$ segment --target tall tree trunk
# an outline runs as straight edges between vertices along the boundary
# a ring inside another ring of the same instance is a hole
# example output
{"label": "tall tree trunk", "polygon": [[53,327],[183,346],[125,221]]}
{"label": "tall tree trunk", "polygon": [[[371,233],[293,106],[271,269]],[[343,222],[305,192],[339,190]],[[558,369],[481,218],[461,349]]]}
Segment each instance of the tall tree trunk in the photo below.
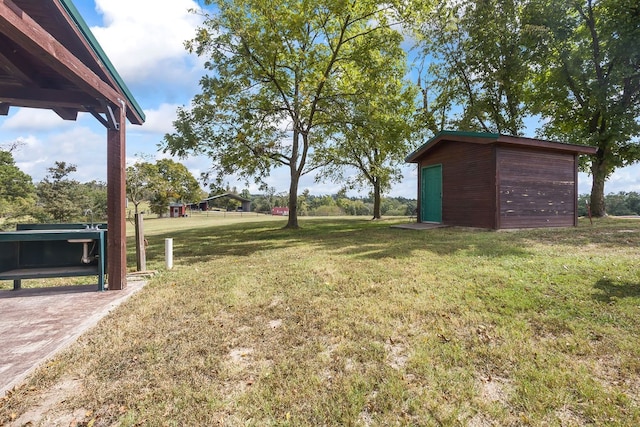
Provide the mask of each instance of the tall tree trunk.
{"label": "tall tree trunk", "polygon": [[288,205],[289,209],[289,214],[287,224],[284,228],[293,229],[299,229],[298,220],[298,208],[297,204],[298,194],[298,185],[300,176],[296,168],[292,166],[291,169],[291,176],[289,192],[289,201]]}
{"label": "tall tree trunk", "polygon": [[373,219],[381,219],[381,196],[380,183],[378,179],[374,179],[373,185],[374,187],[374,200],[373,215]]}
{"label": "tall tree trunk", "polygon": [[592,162],[591,168],[592,178],[592,186],[590,198],[590,207],[592,216],[599,217],[606,216],[605,202],[604,195],[604,190],[606,179],[609,173],[600,153],[598,153],[596,158]]}
{"label": "tall tree trunk", "polygon": [[303,152],[300,166],[298,163],[299,157],[299,153],[298,149],[299,145],[299,140],[301,135],[299,129],[294,126],[292,141],[292,153],[289,160],[290,174],[289,203],[288,201],[289,214],[287,224],[284,228],[291,229],[299,229],[298,220],[297,205],[298,187],[301,171],[304,167],[305,155],[306,153]]}

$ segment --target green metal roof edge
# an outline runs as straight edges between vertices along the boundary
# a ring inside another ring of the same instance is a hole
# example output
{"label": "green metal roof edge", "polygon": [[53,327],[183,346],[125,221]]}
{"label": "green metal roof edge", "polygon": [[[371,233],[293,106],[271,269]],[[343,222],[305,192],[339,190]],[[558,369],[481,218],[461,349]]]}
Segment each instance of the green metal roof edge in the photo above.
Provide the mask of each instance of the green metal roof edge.
{"label": "green metal roof edge", "polygon": [[93,34],[77,9],[71,0],[60,0],[61,3],[67,11],[85,37],[91,47],[102,62],[103,62],[125,96],[142,120],[144,123],[145,119],[145,115],[142,109],[113,65]]}
{"label": "green metal roof edge", "polygon": [[480,138],[496,139],[500,137],[499,133],[478,132],[468,131],[440,131],[434,136],[411,153],[405,157],[405,162],[410,162],[411,158],[431,144],[433,142],[443,136],[475,137]]}

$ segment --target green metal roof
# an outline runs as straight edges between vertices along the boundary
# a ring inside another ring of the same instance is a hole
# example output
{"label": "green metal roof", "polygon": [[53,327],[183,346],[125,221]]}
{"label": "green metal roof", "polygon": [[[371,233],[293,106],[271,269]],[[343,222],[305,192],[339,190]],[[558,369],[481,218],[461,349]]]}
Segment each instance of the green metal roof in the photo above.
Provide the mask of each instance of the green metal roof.
{"label": "green metal roof", "polygon": [[60,0],[60,2],[78,27],[88,43],[100,60],[105,65],[107,70],[117,84],[120,90],[125,96],[130,106],[134,109],[136,114],[141,118],[143,123],[145,119],[145,115],[142,109],[131,93],[119,74],[111,62],[90,30],[88,26],[71,0]]}

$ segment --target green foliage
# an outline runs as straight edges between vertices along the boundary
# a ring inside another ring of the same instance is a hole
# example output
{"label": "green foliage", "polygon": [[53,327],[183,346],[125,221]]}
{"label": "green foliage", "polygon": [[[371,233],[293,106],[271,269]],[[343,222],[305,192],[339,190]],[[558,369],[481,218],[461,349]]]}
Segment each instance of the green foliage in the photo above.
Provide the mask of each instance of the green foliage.
{"label": "green foliage", "polygon": [[487,0],[483,1],[467,0],[441,0],[434,3],[413,2],[409,9],[409,19],[423,54],[423,64],[428,63],[427,69],[421,68],[418,82],[423,92],[422,118],[424,126],[434,133],[450,128],[462,130],[496,132],[517,135],[522,133],[524,126],[523,120],[527,112],[524,106],[524,94],[529,72],[529,62],[535,53],[526,48],[529,42],[522,19],[523,0]]}
{"label": "green foliage", "polygon": [[154,164],[147,162],[138,162],[127,168],[127,194],[134,205],[137,214],[139,204],[144,201],[149,201],[151,211],[161,216],[165,214],[171,202],[197,203],[204,197],[204,193],[195,178],[183,164],[176,162],[171,159],[160,159]]}
{"label": "green foliage", "polygon": [[39,220],[43,221],[66,222],[72,221],[84,217],[84,211],[87,209],[92,209],[94,200],[78,181],[70,179],[69,175],[76,171],[76,165],[68,164],[63,161],[56,161],[53,167],[48,168],[48,174],[37,186],[38,203],[42,209],[40,213]]}
{"label": "green foliage", "polygon": [[94,220],[106,221],[107,217],[107,184],[104,182],[94,180],[86,183],[80,183],[78,192],[84,195],[82,197],[88,201],[87,208],[83,210],[84,220],[87,220],[88,213],[85,213],[86,209],[90,209],[93,214]]}
{"label": "green foliage", "polygon": [[17,219],[32,212],[34,208],[36,197],[35,189],[31,177],[20,170],[15,164],[12,153],[9,151],[0,150],[0,217],[5,221],[9,218]]}
{"label": "green foliage", "polygon": [[148,162],[137,162],[132,166],[127,167],[126,172],[126,193],[128,198],[134,205],[136,215],[138,212],[139,205],[144,201],[149,201],[153,193],[153,189],[155,184],[158,179],[158,171],[155,165]]}
{"label": "green foliage", "polygon": [[419,84],[423,91],[422,120],[431,133],[448,128],[497,132],[517,135],[523,132],[523,119],[527,114],[542,116],[542,127],[538,132],[541,136],[555,140],[598,147],[598,153],[591,158],[583,158],[583,168],[594,176],[590,203],[595,216],[605,215],[604,190],[605,181],[615,169],[640,160],[640,45],[636,42],[640,37],[640,19],[636,0],[584,0],[571,2],[556,0],[439,0],[434,3],[414,2],[407,9],[407,18],[415,33],[429,66],[427,70],[420,69]]}
{"label": "green foliage", "polygon": [[[616,216],[631,215],[640,215],[640,194],[636,192],[620,192],[618,193],[611,193],[606,195],[605,198],[606,209],[608,214]],[[584,194],[579,196],[578,201],[578,216],[587,216],[588,212],[587,208],[590,202],[590,195]]]}
{"label": "green foliage", "polygon": [[590,202],[595,216],[605,215],[604,192],[605,181],[615,169],[640,160],[640,145],[637,140],[640,135],[640,46],[637,41],[640,37],[640,19],[636,0],[611,0],[571,2],[537,0],[531,2],[527,8],[527,19],[537,31],[537,62],[531,100],[533,110],[546,119],[542,134],[562,141],[586,144],[598,147],[598,153],[583,166],[594,176]]}
{"label": "green foliage", "polygon": [[381,214],[380,207],[382,194],[390,189],[392,184],[402,178],[400,167],[404,162],[404,157],[415,148],[412,140],[413,118],[415,107],[416,88],[403,79],[406,73],[406,53],[400,48],[401,36],[391,30],[377,32],[379,51],[371,53],[368,61],[355,64],[340,82],[344,92],[351,91],[360,95],[343,99],[344,118],[331,125],[331,133],[336,141],[334,145],[316,150],[316,161],[326,165],[316,177],[318,181],[328,178],[344,184],[346,188],[355,189],[370,188],[374,196],[373,218],[380,218]]}
{"label": "green foliage", "polygon": [[363,95],[357,91],[344,91],[343,81],[358,63],[376,65],[371,60],[379,50],[380,42],[391,34],[388,25],[388,6],[371,0],[352,2],[333,0],[322,2],[302,0],[287,1],[241,0],[209,0],[215,7],[215,13],[207,16],[196,37],[186,44],[189,50],[208,59],[205,66],[212,73],[201,80],[202,93],[195,96],[189,109],[180,108],[174,123],[175,132],[164,137],[164,150],[179,155],[194,153],[209,156],[218,179],[235,174],[260,182],[276,166],[288,166],[290,174],[288,227],[297,228],[297,203],[299,178],[319,165],[312,158],[314,153],[329,143],[330,124],[343,120],[345,100]]}

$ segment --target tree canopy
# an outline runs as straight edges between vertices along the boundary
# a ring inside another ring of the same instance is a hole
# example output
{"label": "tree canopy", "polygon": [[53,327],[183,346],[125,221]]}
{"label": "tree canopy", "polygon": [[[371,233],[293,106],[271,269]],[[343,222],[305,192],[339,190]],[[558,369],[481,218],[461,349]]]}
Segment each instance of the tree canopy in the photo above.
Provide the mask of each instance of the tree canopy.
{"label": "tree canopy", "polygon": [[640,8],[635,0],[592,0],[568,2],[547,0],[534,0],[527,7],[527,19],[537,30],[537,61],[534,76],[531,102],[533,110],[546,119],[541,131],[543,135],[566,142],[583,143],[598,147],[597,154],[589,160],[587,170],[592,174],[591,208],[595,216],[605,215],[604,184],[614,170],[640,160],[640,43]]}
{"label": "tree canopy", "polygon": [[134,205],[136,215],[140,203],[145,200],[150,202],[150,207],[152,212],[162,216],[166,212],[171,202],[181,202],[190,203],[200,201],[204,194],[198,182],[188,169],[182,164],[170,159],[158,159],[155,164],[140,161],[127,168],[127,174],[126,185],[127,195]]}
{"label": "tree canopy", "polygon": [[0,218],[7,218],[21,216],[33,210],[36,198],[36,192],[30,176],[23,172],[16,166],[12,153],[9,151],[0,150]]}
{"label": "tree canopy", "polygon": [[418,82],[423,92],[424,125],[434,133],[448,129],[504,133],[514,135],[522,134],[527,113],[524,100],[529,70],[529,63],[533,53],[528,47],[529,41],[522,18],[522,0],[441,0],[434,3],[413,2],[409,8],[408,22],[417,38],[422,58]]}
{"label": "tree canopy", "polygon": [[260,182],[274,167],[285,166],[290,170],[288,227],[298,228],[297,211],[298,184],[301,176],[324,165],[313,158],[314,153],[330,143],[330,125],[343,118],[347,100],[362,97],[361,93],[340,83],[353,68],[351,64],[368,64],[379,66],[373,59],[381,46],[396,35],[389,25],[388,3],[366,0],[356,2],[299,0],[290,1],[238,0],[211,0],[205,2],[216,6],[215,12],[207,16],[196,37],[187,44],[189,50],[207,58],[206,67],[210,73],[201,80],[202,93],[195,96],[190,107],[179,109],[174,132],[165,136],[164,150],[183,156],[189,153],[205,154],[211,158],[213,167],[218,177],[235,174]]}
{"label": "tree canopy", "polygon": [[65,222],[80,217],[85,210],[93,208],[91,199],[82,191],[79,182],[70,178],[70,175],[77,170],[76,165],[67,163],[63,161],[56,161],[52,167],[48,168],[48,174],[37,186],[37,192],[40,204],[42,208],[49,219],[58,222]]}
{"label": "tree canopy", "polygon": [[402,179],[400,165],[404,163],[404,157],[416,147],[412,139],[414,127],[415,99],[418,89],[404,78],[407,72],[407,59],[404,51],[400,46],[400,35],[395,40],[389,36],[386,46],[380,46],[379,52],[371,57],[374,64],[353,64],[356,68],[339,83],[361,94],[359,98],[353,98],[343,101],[347,109],[344,119],[335,122],[330,128],[336,143],[318,150],[317,156],[325,166],[317,176],[317,180],[328,178],[343,183],[345,188],[369,188],[374,198],[373,219],[381,219],[381,201],[382,193],[389,190],[393,182]]}
{"label": "tree canopy", "polygon": [[591,204],[594,215],[605,215],[604,186],[607,179],[615,169],[640,160],[640,43],[640,10],[635,0],[580,0],[572,1],[550,0],[440,0],[434,4],[415,2],[409,8],[409,21],[417,35],[426,60],[430,65],[420,83],[423,90],[423,119],[426,127],[435,132],[451,126],[460,130],[478,130],[518,135],[524,131],[524,119],[542,118],[541,125],[536,131],[540,136],[565,142],[598,146],[597,155],[585,159],[585,168],[592,176]]}

